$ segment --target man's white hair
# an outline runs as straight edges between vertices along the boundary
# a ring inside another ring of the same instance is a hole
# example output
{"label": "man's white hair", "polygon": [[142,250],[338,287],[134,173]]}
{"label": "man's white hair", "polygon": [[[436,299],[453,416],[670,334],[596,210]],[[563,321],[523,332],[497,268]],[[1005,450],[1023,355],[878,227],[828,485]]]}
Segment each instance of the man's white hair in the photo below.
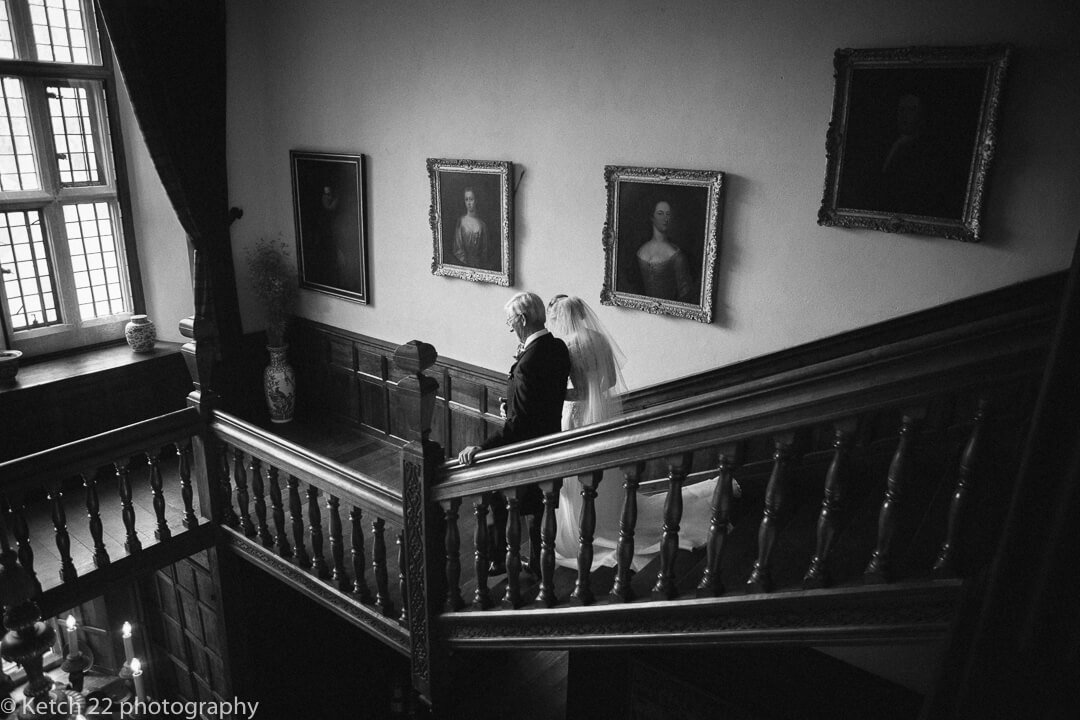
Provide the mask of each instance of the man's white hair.
{"label": "man's white hair", "polygon": [[523,315],[527,324],[533,326],[544,327],[546,323],[546,310],[543,300],[533,292],[521,292],[514,295],[504,306],[505,311],[514,315]]}

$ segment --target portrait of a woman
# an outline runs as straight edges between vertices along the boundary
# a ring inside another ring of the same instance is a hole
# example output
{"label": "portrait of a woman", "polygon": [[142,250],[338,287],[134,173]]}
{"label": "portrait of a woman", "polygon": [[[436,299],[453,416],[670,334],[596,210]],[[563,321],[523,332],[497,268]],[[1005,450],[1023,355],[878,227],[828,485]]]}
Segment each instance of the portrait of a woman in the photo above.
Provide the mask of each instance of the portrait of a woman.
{"label": "portrait of a woman", "polygon": [[605,280],[601,295],[601,303],[710,323],[715,294],[714,280],[721,215],[720,210],[723,187],[723,172],[717,171],[605,166],[605,175],[608,193],[607,220],[604,230]]}
{"label": "portrait of a woman", "polygon": [[473,186],[464,188],[463,197],[466,213],[459,217],[454,235],[453,246],[453,255],[459,263],[470,267],[487,268],[489,264],[490,250],[490,240],[486,223],[478,216],[478,195]]}
{"label": "portrait of a woman", "polygon": [[643,294],[660,299],[682,302],[696,302],[695,283],[689,259],[684,251],[668,238],[673,219],[672,204],[666,200],[659,200],[653,204],[650,217],[651,227],[651,237],[637,251],[635,255],[638,271],[640,275]]}

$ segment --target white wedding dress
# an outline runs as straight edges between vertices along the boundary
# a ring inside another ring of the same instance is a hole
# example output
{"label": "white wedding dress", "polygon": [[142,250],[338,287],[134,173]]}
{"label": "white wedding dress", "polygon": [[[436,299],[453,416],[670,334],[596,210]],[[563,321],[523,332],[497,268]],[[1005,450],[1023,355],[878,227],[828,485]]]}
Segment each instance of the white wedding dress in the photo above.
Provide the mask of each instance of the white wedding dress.
{"label": "white wedding dress", "polygon": [[[619,414],[622,406],[616,389],[617,366],[610,344],[601,332],[579,327],[576,331],[562,338],[566,342],[571,359],[570,389],[564,406],[562,430],[572,429],[604,420]],[[593,568],[617,564],[617,546],[624,493],[622,471],[618,468],[605,470],[595,502],[596,526],[593,541]],[[557,565],[576,569],[580,532],[580,514],[583,503],[582,486],[576,477],[564,478],[556,513],[557,529],[555,548]],[[651,495],[639,494],[637,498],[637,522],[635,528],[633,570],[641,569],[658,554],[663,533],[665,493]],[[683,488],[683,515],[680,523],[679,547],[685,549],[704,546],[707,542],[711,511],[710,504],[716,478]]]}

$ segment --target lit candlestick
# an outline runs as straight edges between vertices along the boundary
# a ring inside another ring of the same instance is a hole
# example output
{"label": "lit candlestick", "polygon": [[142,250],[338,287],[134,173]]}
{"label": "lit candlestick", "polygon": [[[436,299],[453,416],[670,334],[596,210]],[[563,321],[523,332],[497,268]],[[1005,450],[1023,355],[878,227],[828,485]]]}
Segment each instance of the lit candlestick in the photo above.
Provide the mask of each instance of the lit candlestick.
{"label": "lit candlestick", "polygon": [[66,626],[68,634],[69,656],[74,657],[79,654],[79,643],[77,629],[77,622],[74,615],[70,614],[66,620]]}
{"label": "lit candlestick", "polygon": [[132,637],[132,627],[129,622],[125,622],[122,627],[122,635],[126,659],[125,662],[130,666],[134,658],[133,642]]}
{"label": "lit candlestick", "polygon": [[145,701],[145,688],[142,676],[141,662],[136,658],[133,657],[130,664],[135,687],[136,699],[140,701]]}

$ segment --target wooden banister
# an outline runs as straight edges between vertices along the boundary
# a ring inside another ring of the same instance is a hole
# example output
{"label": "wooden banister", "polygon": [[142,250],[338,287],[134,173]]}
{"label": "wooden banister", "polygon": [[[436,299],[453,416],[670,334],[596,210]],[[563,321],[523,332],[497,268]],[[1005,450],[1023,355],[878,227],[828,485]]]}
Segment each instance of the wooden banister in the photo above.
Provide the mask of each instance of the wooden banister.
{"label": "wooden banister", "polygon": [[881,408],[912,405],[951,393],[1038,373],[1048,348],[1050,318],[1030,308],[957,328],[952,328],[726,388],[640,410],[605,422],[480,453],[474,465],[464,468],[452,460],[440,466],[441,482],[432,490],[435,501],[466,496],[628,464],[643,460],[786,431],[809,424],[833,421]]}
{"label": "wooden banister", "polygon": [[356,502],[387,519],[396,519],[400,522],[403,517],[400,496],[394,489],[376,479],[319,455],[288,441],[270,434],[254,425],[227,413],[216,411],[211,426],[213,433],[223,442],[263,461],[271,461],[280,473],[286,473],[333,496]]}
{"label": "wooden banister", "polygon": [[201,420],[197,411],[191,408],[180,410],[6,462],[0,464],[0,487],[6,491],[16,491],[29,486],[38,486],[44,477],[74,477],[95,464],[110,464],[117,459],[143,452],[152,447],[160,447],[197,434],[201,427]]}

